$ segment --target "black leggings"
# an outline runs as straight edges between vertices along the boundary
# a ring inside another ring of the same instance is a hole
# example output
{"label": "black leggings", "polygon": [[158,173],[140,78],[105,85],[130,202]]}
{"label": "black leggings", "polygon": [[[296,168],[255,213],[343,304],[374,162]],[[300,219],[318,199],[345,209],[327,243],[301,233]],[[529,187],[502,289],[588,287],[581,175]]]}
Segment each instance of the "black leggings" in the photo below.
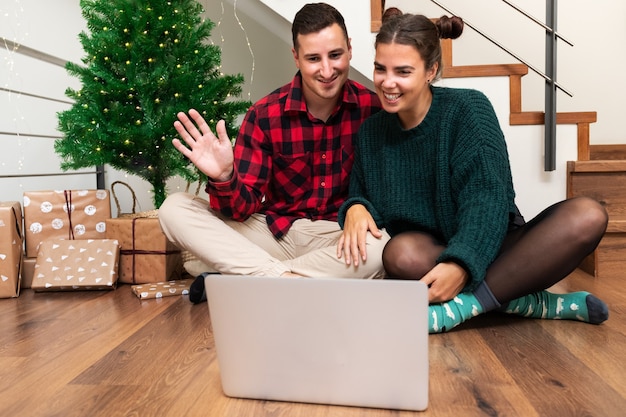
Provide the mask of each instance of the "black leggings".
{"label": "black leggings", "polygon": [[[606,229],[608,218],[606,210],[595,200],[583,196],[559,202],[549,207],[529,222],[508,232],[497,257],[486,271],[485,282],[499,303],[503,304],[525,295],[546,289],[566,277],[579,265],[581,261],[597,247]],[[436,259],[446,247],[430,235],[422,232],[404,232],[393,237],[386,246],[383,252],[383,263],[389,278],[412,279],[420,279],[436,265]]]}

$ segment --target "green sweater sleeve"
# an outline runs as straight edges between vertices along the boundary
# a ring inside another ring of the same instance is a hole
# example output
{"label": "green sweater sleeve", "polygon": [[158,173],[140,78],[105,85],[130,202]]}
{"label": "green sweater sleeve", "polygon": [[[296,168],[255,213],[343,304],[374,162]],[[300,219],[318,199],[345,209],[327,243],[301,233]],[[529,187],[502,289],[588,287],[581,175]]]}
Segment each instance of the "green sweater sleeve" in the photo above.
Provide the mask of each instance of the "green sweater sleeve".
{"label": "green sweater sleeve", "polygon": [[514,209],[514,193],[506,144],[496,116],[491,104],[483,94],[472,90],[464,90],[466,96],[455,113],[458,118],[453,125],[462,127],[452,136],[449,150],[449,173],[439,172],[443,176],[449,176],[450,193],[441,193],[439,202],[441,205],[438,211],[446,240],[446,248],[440,256],[438,262],[453,261],[462,265],[469,273],[471,280],[466,289],[473,289],[484,279],[487,269],[499,252],[508,227],[509,215]]}

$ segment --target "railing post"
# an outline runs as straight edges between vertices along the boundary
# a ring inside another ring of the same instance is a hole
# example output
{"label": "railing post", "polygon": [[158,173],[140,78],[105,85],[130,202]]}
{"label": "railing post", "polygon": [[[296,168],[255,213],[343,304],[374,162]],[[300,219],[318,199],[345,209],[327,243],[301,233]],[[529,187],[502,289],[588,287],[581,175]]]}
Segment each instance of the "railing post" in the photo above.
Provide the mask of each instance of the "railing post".
{"label": "railing post", "polygon": [[546,0],[546,25],[553,30],[546,30],[546,64],[545,99],[545,133],[544,137],[545,145],[544,167],[545,171],[552,171],[556,169],[556,89],[557,55],[556,51],[557,11],[557,0]]}
{"label": "railing post", "polygon": [[103,165],[98,165],[96,168],[96,188],[99,189],[105,189],[105,166]]}

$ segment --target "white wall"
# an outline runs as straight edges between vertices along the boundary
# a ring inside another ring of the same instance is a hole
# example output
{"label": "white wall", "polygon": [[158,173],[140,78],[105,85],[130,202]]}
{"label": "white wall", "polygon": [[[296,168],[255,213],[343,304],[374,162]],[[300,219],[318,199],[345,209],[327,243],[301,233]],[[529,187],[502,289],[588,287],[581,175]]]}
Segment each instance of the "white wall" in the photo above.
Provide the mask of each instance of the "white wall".
{"label": "white wall", "polygon": [[[79,61],[84,53],[76,35],[85,28],[77,0],[1,0],[0,5],[0,89],[0,200],[21,200],[22,190],[95,187],[95,175],[50,176],[28,176],[60,172],[52,146],[56,132],[56,112],[69,107],[63,91],[69,86],[78,87],[77,80],[68,76],[63,68],[21,54],[6,48],[3,38],[65,60]],[[559,1],[559,32],[574,43],[574,49],[560,43],[557,81],[574,94],[573,99],[560,92],[557,103],[558,111],[598,111],[598,122],[591,126],[592,143],[626,143],[621,124],[623,109],[620,98],[626,95],[626,81],[619,72],[626,64],[626,4],[620,0],[606,0],[592,4],[581,0]],[[245,77],[244,97],[254,101],[291,78],[295,70],[291,53],[290,21],[295,13],[308,0],[201,0],[208,18],[217,23],[211,40],[223,48],[223,71],[227,73],[243,73]],[[494,101],[509,144],[516,185],[524,214],[531,215],[548,203],[565,197],[564,166],[566,159],[575,159],[575,128],[564,126],[557,127],[559,171],[543,173],[541,127],[507,127],[508,96],[502,96],[501,89],[477,79],[462,79],[443,82],[481,89]],[[460,0],[442,0],[452,11],[495,37],[504,45],[543,70],[543,35],[539,27],[509,18],[510,8],[498,0],[471,2]],[[371,76],[374,35],[370,33],[370,5],[368,0],[327,0],[344,14],[353,44],[352,77],[367,84]],[[467,28],[464,35],[454,42],[454,65],[516,62],[484,41]],[[531,72],[523,81],[523,110],[543,110],[543,80]],[[387,0],[387,6],[397,6],[406,11],[420,13],[435,17],[446,13],[428,0]],[[107,185],[118,178],[130,183],[138,193],[142,210],[152,209],[149,187],[144,181],[108,169]],[[544,0],[516,2],[540,20],[545,14]],[[181,180],[171,180],[170,191],[183,189],[185,185]],[[5,91],[13,90],[52,98],[48,100]],[[127,208],[128,196],[122,197]]]}

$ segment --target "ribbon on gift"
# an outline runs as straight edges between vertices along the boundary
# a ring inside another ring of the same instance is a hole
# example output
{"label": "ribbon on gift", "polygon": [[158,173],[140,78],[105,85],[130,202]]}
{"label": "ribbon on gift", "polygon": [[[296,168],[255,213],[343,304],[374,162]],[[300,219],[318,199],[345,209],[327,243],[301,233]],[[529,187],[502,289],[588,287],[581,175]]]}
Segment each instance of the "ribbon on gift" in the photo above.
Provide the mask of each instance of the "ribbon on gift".
{"label": "ribbon on gift", "polygon": [[15,207],[12,207],[13,215],[16,224],[16,228],[19,239],[23,242],[24,237],[23,236],[21,220],[22,218],[21,213],[20,211],[19,218]]}
{"label": "ribbon on gift", "polygon": [[[17,233],[20,240],[20,247],[22,247],[24,239],[21,222],[22,218],[21,211],[19,217],[15,207],[12,207],[13,215],[15,220]],[[18,280],[18,284],[17,293],[19,294],[20,289],[21,285],[22,269],[23,263],[23,256],[24,258],[23,250],[20,250],[19,255],[17,274]]]}
{"label": "ribbon on gift", "polygon": [[177,249],[175,250],[145,250],[137,249],[135,244],[136,240],[135,232],[136,230],[136,222],[139,218],[133,218],[132,221],[131,233],[132,243],[132,249],[120,250],[120,255],[132,255],[132,280],[135,284],[136,268],[135,270],[136,260],[136,255],[167,255],[180,253],[181,251]]}
{"label": "ribbon on gift", "polygon": [[73,240],[75,239],[72,222],[72,195],[71,190],[64,190],[65,204],[68,217],[69,227],[68,234],[68,238],[69,240]]}

